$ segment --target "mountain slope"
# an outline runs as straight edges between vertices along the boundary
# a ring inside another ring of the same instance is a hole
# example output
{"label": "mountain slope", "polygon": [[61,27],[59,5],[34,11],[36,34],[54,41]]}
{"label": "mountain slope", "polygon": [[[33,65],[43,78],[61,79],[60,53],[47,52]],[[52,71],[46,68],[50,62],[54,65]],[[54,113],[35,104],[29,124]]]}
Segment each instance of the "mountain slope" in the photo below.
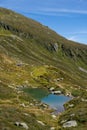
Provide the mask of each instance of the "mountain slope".
{"label": "mountain slope", "polygon": [[[50,64],[54,65],[67,72],[73,75],[75,69],[76,76],[77,74],[78,76],[83,83],[81,85],[84,83],[85,87],[86,85],[85,81],[86,75],[85,77],[84,74],[87,75],[85,72],[81,71],[83,69],[83,70],[87,70],[87,65],[86,67],[87,61],[87,46],[70,41],[60,36],[53,31],[37,22],[30,19],[28,19],[21,15],[15,13],[9,10],[8,10],[1,8],[0,11],[0,50],[2,54],[4,52],[7,56],[7,54],[17,59],[17,58],[27,63],[42,64]],[[78,69],[81,68],[83,68],[82,69]]]}
{"label": "mountain slope", "polygon": [[[34,104],[32,97],[24,93],[22,94],[19,90],[24,86],[31,88],[34,87],[39,87],[47,89],[53,87],[58,90],[60,90],[65,94],[70,93],[75,96],[79,96],[83,98],[87,98],[86,89],[87,91],[87,45],[84,45],[70,41],[59,35],[48,27],[41,24],[31,19],[29,19],[8,9],[0,8],[0,86],[2,91],[0,93],[0,99],[1,107],[5,109],[8,105],[8,108],[13,109],[13,106],[18,107],[17,111],[15,107],[15,112],[21,111],[22,113],[22,108],[20,108],[20,104],[24,103],[29,107],[29,111],[25,107],[23,111],[27,111],[28,115],[34,114],[33,120],[35,121],[35,127],[37,124],[37,129],[50,129],[51,125],[51,124],[56,126],[58,130],[58,127],[54,124],[56,124],[53,120],[50,122],[47,120],[51,118],[49,114],[46,112],[47,114],[44,120],[47,124],[46,128],[40,126],[39,127],[35,120],[44,119],[44,114],[41,118],[42,113],[40,106],[38,111],[38,107],[34,106],[33,105],[33,109],[36,109],[41,115],[39,116],[38,117],[38,112],[32,112],[31,109],[32,108],[28,103],[28,99]],[[12,127],[12,122],[8,120],[6,123],[7,125]],[[15,114],[14,116],[14,120],[23,120],[23,116],[18,115],[20,119],[15,119]],[[10,114],[9,110],[7,111],[8,115]],[[19,93],[19,97],[18,98],[17,93]],[[75,111],[76,109],[79,106],[76,106]],[[5,118],[2,120],[5,122]],[[28,122],[26,118],[25,120],[27,122]],[[2,113],[2,117],[4,116]],[[2,126],[3,128],[3,124],[2,122]],[[32,120],[31,125],[33,122]],[[7,96],[8,93],[8,98]],[[14,128],[15,130],[15,125]],[[17,128],[20,129],[22,128]]]}

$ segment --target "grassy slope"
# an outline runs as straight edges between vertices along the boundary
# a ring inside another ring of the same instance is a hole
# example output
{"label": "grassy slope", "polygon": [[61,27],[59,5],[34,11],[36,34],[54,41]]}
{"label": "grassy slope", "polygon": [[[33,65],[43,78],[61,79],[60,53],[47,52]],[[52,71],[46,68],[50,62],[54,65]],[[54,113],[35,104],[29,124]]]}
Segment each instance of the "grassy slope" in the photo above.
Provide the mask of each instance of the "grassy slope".
{"label": "grassy slope", "polygon": [[[19,94],[19,98],[17,95],[18,90],[16,90],[17,85],[18,86],[37,87],[42,87],[42,86],[46,88],[55,87],[55,88],[60,90],[64,93],[66,93],[70,91],[73,95],[78,96],[82,96],[84,92],[85,93],[83,98],[86,98],[87,80],[87,46],[70,41],[60,36],[53,31],[37,22],[15,13],[9,10],[4,9],[0,8],[0,85],[1,89],[0,96],[0,104],[1,108],[3,108],[7,107],[8,108],[13,109],[14,106],[19,108],[15,110],[13,110],[17,113],[19,111],[23,112],[28,110],[21,110],[20,104],[24,102],[25,104],[29,104],[28,103],[27,99],[29,99],[31,103],[33,100],[25,94]],[[41,119],[46,118],[43,120],[47,125],[45,129],[47,128],[48,129],[52,126],[56,124],[53,120],[49,122],[50,115],[48,113],[45,118],[44,116],[41,111],[42,111],[41,108],[37,108],[34,106],[35,111],[33,112],[34,116],[32,120],[36,120],[35,121],[35,125],[37,129],[44,129],[44,127],[40,128],[36,122],[37,118]],[[2,123],[1,128],[2,127],[6,124],[9,128],[15,126],[13,124],[13,122],[17,120],[14,114],[14,121],[11,121],[9,114],[11,114],[12,113],[7,110],[8,120],[5,120],[6,116],[5,117],[2,113],[0,118],[4,117],[3,118],[3,124],[1,119],[0,120],[0,121]],[[55,43],[59,44],[58,45],[58,49],[57,52],[54,48]],[[30,105],[28,105],[29,109],[28,114],[31,114],[31,109]],[[25,118],[19,115],[18,115],[19,120]],[[76,113],[77,112],[79,104],[78,104],[75,109]],[[63,78],[63,80],[57,81],[58,78]],[[27,119],[22,120],[28,123],[29,123]],[[86,103],[82,102],[82,106],[86,105],[84,104]],[[61,120],[65,117],[64,116],[59,119]],[[80,66],[82,69],[81,71],[79,68]],[[70,111],[73,113],[74,109]],[[84,117],[84,112],[82,117],[83,119]],[[30,123],[32,127],[32,125],[33,121]],[[65,114],[66,116],[67,114],[67,110]],[[38,117],[38,111],[40,115]],[[7,95],[8,93],[8,97],[7,99]],[[5,108],[3,111],[4,114],[4,112]],[[22,128],[17,128],[20,129]]]}

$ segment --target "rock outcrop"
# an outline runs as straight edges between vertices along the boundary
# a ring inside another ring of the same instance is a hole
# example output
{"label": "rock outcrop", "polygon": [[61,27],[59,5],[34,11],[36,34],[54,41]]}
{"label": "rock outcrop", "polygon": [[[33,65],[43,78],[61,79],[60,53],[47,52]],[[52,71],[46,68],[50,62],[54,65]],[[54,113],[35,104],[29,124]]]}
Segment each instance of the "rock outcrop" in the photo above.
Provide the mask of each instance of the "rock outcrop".
{"label": "rock outcrop", "polygon": [[15,125],[19,127],[21,127],[27,130],[28,130],[29,127],[28,126],[25,122],[15,122]]}
{"label": "rock outcrop", "polygon": [[71,121],[66,122],[63,124],[63,128],[72,127],[76,127],[77,126],[77,122],[75,120],[71,120]]}

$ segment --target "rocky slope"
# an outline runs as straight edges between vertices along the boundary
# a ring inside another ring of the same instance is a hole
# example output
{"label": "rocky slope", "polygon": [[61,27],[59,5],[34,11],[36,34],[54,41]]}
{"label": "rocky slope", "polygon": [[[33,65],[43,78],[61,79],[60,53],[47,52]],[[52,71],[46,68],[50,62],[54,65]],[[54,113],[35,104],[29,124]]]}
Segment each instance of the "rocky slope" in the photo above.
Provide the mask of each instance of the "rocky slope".
{"label": "rocky slope", "polygon": [[[49,129],[53,127],[58,130],[58,129],[62,129],[63,123],[60,123],[64,120],[68,121],[69,120],[75,120],[78,122],[78,126],[71,129],[76,129],[76,130],[80,128],[85,130],[87,123],[87,112],[86,114],[87,108],[87,69],[87,45],[84,45],[70,41],[59,35],[48,27],[41,24],[31,19],[25,17],[10,10],[0,8],[0,112],[0,124],[1,129],[5,129],[9,130],[12,129],[16,129],[20,130],[21,128],[26,129],[38,130]],[[56,90],[60,90],[62,93],[75,96],[75,101],[73,100],[65,105],[66,110],[60,117],[56,117],[56,120],[53,119],[50,113],[49,107],[43,108],[40,103],[31,97],[31,96],[26,94],[22,89],[25,88],[35,88],[33,87],[42,88],[49,90],[52,86]],[[23,124],[20,123],[25,123],[26,128],[23,128]],[[67,107],[71,104],[75,105],[72,107]],[[73,117],[69,116],[73,114],[75,115]],[[80,108],[80,104],[83,106]],[[45,111],[46,115],[43,115]],[[78,102],[78,104],[75,103]]]}

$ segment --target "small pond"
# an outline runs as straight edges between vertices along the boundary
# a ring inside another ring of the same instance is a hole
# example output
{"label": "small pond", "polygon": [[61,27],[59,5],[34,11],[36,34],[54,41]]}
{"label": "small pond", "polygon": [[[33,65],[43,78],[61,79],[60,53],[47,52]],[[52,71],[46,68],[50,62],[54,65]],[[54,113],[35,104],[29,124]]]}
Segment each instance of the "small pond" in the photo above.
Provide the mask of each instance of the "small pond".
{"label": "small pond", "polygon": [[63,103],[64,105],[67,101],[71,100],[71,97],[65,96],[61,94],[62,95],[59,95],[49,94],[48,90],[43,88],[44,89],[40,88],[24,88],[23,90],[34,98],[50,106],[51,109],[52,107],[55,111],[55,115],[57,113],[63,112],[64,110]]}
{"label": "small pond", "polygon": [[41,101],[44,103],[48,104],[51,108],[55,109],[55,113],[59,113],[64,111],[63,103],[64,105],[67,101],[71,100],[71,97],[66,96],[62,95],[58,95],[50,94],[48,96],[44,97]]}

